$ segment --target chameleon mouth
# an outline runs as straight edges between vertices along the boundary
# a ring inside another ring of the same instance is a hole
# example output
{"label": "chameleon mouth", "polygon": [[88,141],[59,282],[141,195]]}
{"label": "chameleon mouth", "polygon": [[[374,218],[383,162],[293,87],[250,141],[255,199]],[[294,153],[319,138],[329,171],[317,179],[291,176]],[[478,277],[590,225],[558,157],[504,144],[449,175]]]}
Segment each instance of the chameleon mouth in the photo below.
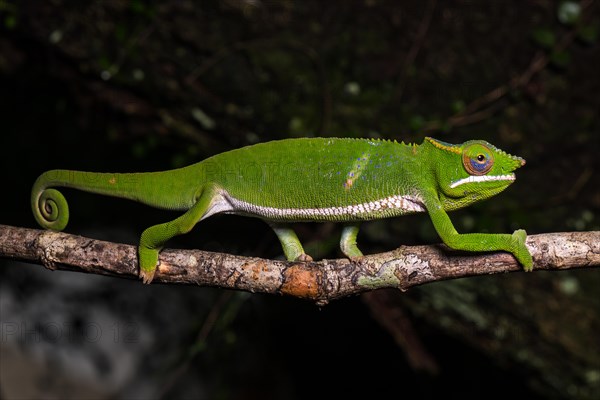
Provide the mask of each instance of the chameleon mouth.
{"label": "chameleon mouth", "polygon": [[486,182],[497,181],[515,181],[515,174],[507,174],[505,175],[492,175],[470,176],[451,183],[450,188],[455,188],[461,185],[468,183]]}

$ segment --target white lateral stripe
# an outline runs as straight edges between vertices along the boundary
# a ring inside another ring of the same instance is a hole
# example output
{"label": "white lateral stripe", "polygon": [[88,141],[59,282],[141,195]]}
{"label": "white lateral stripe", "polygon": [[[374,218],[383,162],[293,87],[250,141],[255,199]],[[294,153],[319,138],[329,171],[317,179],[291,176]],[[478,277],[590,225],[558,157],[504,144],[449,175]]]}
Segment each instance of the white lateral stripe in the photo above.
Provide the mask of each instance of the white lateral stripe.
{"label": "white lateral stripe", "polygon": [[320,216],[363,215],[367,213],[381,211],[388,209],[399,209],[409,212],[419,212],[426,211],[422,201],[419,197],[406,195],[405,196],[395,195],[382,199],[360,204],[336,207],[314,208],[280,208],[256,205],[230,197],[228,198],[233,210],[245,212],[250,214],[268,217],[284,217],[309,218],[315,216]]}
{"label": "white lateral stripe", "polygon": [[463,184],[468,183],[480,182],[493,181],[500,181],[507,180],[511,181],[515,180],[515,174],[509,174],[507,175],[495,175],[497,176],[492,175],[472,176],[467,177],[454,182],[450,186],[450,188],[455,188]]}

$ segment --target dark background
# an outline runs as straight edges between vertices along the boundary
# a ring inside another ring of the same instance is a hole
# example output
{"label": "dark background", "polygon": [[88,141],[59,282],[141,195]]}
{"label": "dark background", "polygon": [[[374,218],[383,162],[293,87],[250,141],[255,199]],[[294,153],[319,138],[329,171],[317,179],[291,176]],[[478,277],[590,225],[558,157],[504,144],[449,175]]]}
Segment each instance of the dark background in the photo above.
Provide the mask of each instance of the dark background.
{"label": "dark background", "polygon": [[[600,149],[600,17],[598,2],[516,1],[239,1],[53,1],[0,1],[0,115],[3,186],[0,223],[35,228],[28,201],[32,183],[42,171],[57,168],[110,172],[163,170],[190,164],[216,153],[262,141],[303,136],[379,137],[419,143],[428,135],[452,143],[481,138],[528,161],[514,185],[496,197],[450,215],[460,232],[510,232],[520,227],[534,233],[600,229],[599,153]],[[321,308],[301,300],[194,287],[142,286],[139,282],[56,272],[3,260],[0,269],[0,398],[301,398],[320,396],[437,398],[444,396],[472,399],[525,395],[531,398],[600,398],[599,279],[597,271],[519,273],[442,282],[402,292],[386,291],[340,300]],[[67,232],[134,244],[142,230],[176,215],[121,200],[64,190],[72,212]],[[274,258],[282,253],[274,233],[259,219],[219,215],[199,224],[192,233],[169,242],[170,247],[192,248]],[[364,224],[359,240],[363,253],[376,253],[403,245],[439,242],[425,214]],[[309,255],[336,258],[339,228],[331,224],[300,224],[297,230]]]}

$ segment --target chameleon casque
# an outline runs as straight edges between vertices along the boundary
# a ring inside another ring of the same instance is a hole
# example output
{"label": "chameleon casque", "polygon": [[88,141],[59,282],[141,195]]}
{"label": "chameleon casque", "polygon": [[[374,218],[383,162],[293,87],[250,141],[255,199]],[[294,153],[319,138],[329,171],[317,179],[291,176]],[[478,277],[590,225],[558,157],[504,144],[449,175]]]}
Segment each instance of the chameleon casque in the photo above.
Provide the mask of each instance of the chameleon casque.
{"label": "chameleon casque", "polygon": [[500,193],[516,179],[513,171],[525,164],[525,159],[507,154],[482,140],[472,140],[459,145],[453,145],[428,137],[419,145],[378,139],[316,138],[287,139],[257,144],[218,154],[193,165],[168,171],[141,173],[98,173],[63,170],[48,170],[37,179],[32,189],[31,202],[34,217],[42,227],[59,231],[65,229],[69,216],[68,204],[62,194],[51,187],[67,187],[100,194],[129,199],[157,208],[183,211],[182,215],[172,221],[149,227],[142,233],[138,250],[141,278],[145,284],[152,281],[158,262],[159,252],[170,238],[190,231],[196,223],[215,214],[224,213],[258,217],[270,224],[280,241],[286,258],[292,261],[310,261],[295,233],[287,223],[302,221],[335,221],[344,223],[340,245],[342,252],[352,260],[363,256],[356,244],[359,222],[427,211],[442,241],[450,248],[471,251],[506,251],[512,253],[527,271],[532,270],[533,260],[525,245],[526,231],[518,230],[511,234],[458,233],[446,213]]}

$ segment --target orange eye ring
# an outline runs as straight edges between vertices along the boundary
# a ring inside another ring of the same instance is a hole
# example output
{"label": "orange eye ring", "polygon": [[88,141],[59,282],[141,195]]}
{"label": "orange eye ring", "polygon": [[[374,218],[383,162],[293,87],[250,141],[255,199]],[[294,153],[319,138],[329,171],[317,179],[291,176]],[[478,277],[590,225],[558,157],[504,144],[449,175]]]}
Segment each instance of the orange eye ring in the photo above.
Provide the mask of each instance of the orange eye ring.
{"label": "orange eye ring", "polygon": [[489,150],[484,148],[480,151],[474,154],[466,149],[463,153],[462,159],[465,170],[471,175],[479,176],[484,175],[491,169],[494,163],[493,157],[490,155]]}

